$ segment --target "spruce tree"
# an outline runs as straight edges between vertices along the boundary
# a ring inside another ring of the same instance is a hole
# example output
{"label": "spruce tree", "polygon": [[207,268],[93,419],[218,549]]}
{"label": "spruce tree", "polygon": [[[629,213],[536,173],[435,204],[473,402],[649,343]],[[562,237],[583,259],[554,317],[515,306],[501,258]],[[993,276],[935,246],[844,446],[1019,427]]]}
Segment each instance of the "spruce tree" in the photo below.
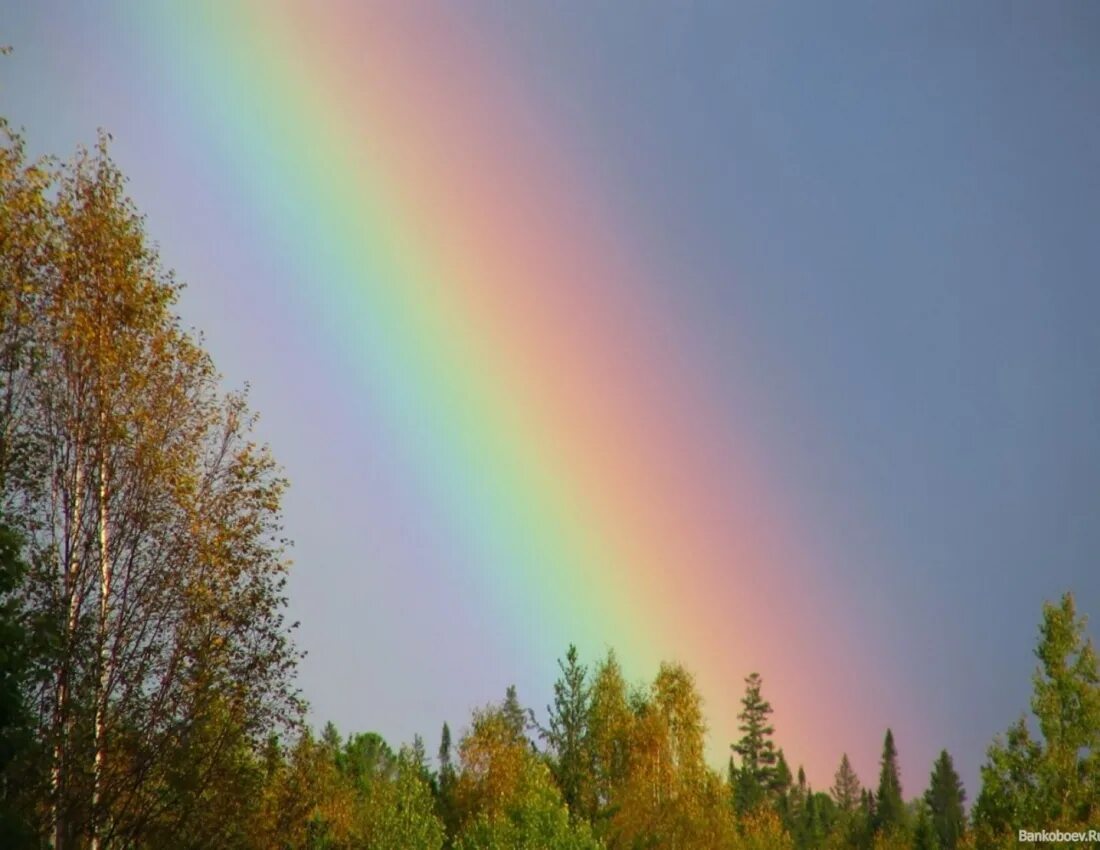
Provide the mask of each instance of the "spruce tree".
{"label": "spruce tree", "polygon": [[[772,779],[771,790],[777,799],[786,797],[791,788],[792,776],[790,769],[782,749],[778,751],[776,766],[774,774]],[[799,772],[801,776],[803,771],[800,765]]]}
{"label": "spruce tree", "polygon": [[945,850],[955,850],[965,830],[965,813],[964,809],[965,791],[948,752],[943,750],[934,765],[930,781],[930,785],[924,796],[924,800],[928,807],[932,825],[940,846]]}
{"label": "spruce tree", "polygon": [[876,797],[876,808],[874,822],[876,831],[889,831],[903,826],[905,819],[905,809],[902,796],[897,752],[892,731],[887,729],[884,742],[878,790]]}
{"label": "spruce tree", "polygon": [[756,808],[764,802],[775,778],[777,754],[773,740],[774,728],[767,722],[773,708],[761,695],[762,679],[755,671],[747,677],[745,694],[741,700],[742,710],[739,715],[741,739],[730,747],[741,758],[736,770],[736,783],[734,787],[734,802],[739,815]]}
{"label": "spruce tree", "polygon": [[918,813],[913,838],[913,850],[944,850],[948,845],[942,843],[937,834],[927,805],[919,804]]}
{"label": "spruce tree", "polygon": [[553,753],[552,771],[573,819],[579,816],[586,805],[587,787],[590,783],[587,731],[589,708],[589,697],[586,668],[579,663],[576,647],[571,644],[568,648],[565,659],[558,662],[561,675],[554,685],[554,704],[548,707],[549,727],[539,731]]}
{"label": "spruce tree", "polygon": [[802,850],[812,850],[820,846],[824,833],[818,796],[811,789],[807,789],[802,815],[795,834],[796,846]]}
{"label": "spruce tree", "polygon": [[[798,830],[804,812],[808,791],[807,783],[804,769],[800,765],[796,784],[791,785],[787,796],[784,815],[787,828],[793,833]],[[777,766],[778,770],[785,763],[781,762]]]}
{"label": "spruce tree", "polygon": [[528,726],[532,724],[533,720],[531,713],[523,708],[518,699],[516,685],[509,685],[506,691],[505,698],[501,706],[501,710],[510,730],[517,741],[527,741],[526,732]]}
{"label": "spruce tree", "polygon": [[[782,821],[790,828],[796,792],[792,787],[792,776],[782,748],[778,752],[776,767],[771,789],[777,810]],[[803,772],[800,766],[799,775],[803,777]]]}
{"label": "spruce tree", "polygon": [[859,780],[845,752],[834,778],[834,784],[830,791],[839,809],[845,813],[852,813],[860,804],[861,788]]}
{"label": "spruce tree", "polygon": [[451,846],[458,825],[457,808],[455,802],[455,791],[457,780],[457,775],[453,757],[452,738],[449,726],[445,721],[442,727],[440,744],[438,752],[438,767],[436,809],[437,814],[444,826],[446,846]]}

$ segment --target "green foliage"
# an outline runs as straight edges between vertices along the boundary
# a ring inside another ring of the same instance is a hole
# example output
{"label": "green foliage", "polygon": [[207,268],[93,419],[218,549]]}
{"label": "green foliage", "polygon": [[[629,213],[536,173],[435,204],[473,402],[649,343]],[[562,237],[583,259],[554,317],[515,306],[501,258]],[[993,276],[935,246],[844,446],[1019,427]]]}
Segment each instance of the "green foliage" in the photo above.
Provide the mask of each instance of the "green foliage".
{"label": "green foliage", "polygon": [[742,737],[730,747],[740,757],[740,762],[732,771],[734,805],[739,814],[743,815],[761,805],[767,800],[774,785],[777,755],[773,738],[774,730],[768,721],[773,708],[761,695],[762,679],[755,671],[745,679],[746,688],[739,717]]}
{"label": "green foliage", "polygon": [[973,815],[979,846],[996,846],[1022,824],[1039,824],[1068,831],[1100,822],[1100,673],[1094,648],[1085,635],[1085,619],[1078,617],[1072,595],[1066,594],[1057,605],[1045,604],[1036,655],[1040,662],[1034,676],[1031,706],[1040,737],[1034,737],[1025,718],[1021,718],[988,749],[988,760],[982,769],[982,788]]}
{"label": "green foliage", "polygon": [[875,798],[874,826],[877,832],[892,832],[903,829],[906,824],[906,810],[902,795],[897,751],[891,729],[887,729],[884,741],[880,767],[879,785]]}
{"label": "green foliage", "polygon": [[413,749],[405,748],[397,756],[393,775],[385,779],[375,778],[365,796],[359,819],[364,850],[437,850],[444,845],[444,825],[435,814],[431,787],[423,775],[422,766]]}
{"label": "green foliage", "polygon": [[920,805],[918,811],[915,823],[913,837],[913,850],[941,850],[945,847],[937,833],[927,805]]}
{"label": "green foliage", "polygon": [[[777,760],[771,787],[772,792],[777,795],[786,795],[790,790],[793,778],[789,765],[786,760],[785,754],[781,748],[778,751]],[[800,765],[799,774],[804,776],[804,770]]]}
{"label": "green foliage", "polygon": [[457,780],[457,775],[453,759],[451,730],[445,721],[442,727],[440,744],[437,757],[438,771],[435,784],[436,794],[436,812],[444,826],[448,839],[457,833],[459,812],[455,795]]}
{"label": "green foliage", "polygon": [[847,814],[854,812],[859,805],[861,796],[861,787],[860,782],[845,752],[834,778],[834,784],[830,791],[840,811]]}
{"label": "green foliage", "polygon": [[505,698],[501,706],[501,710],[513,737],[519,741],[527,741],[526,733],[528,728],[534,725],[532,713],[528,710],[523,708],[519,701],[515,685],[510,685],[506,690]]}
{"label": "green foliage", "polygon": [[605,821],[612,815],[622,795],[631,767],[632,759],[631,743],[635,718],[628,701],[626,683],[614,652],[610,650],[606,657],[596,668],[591,689],[588,724],[589,751],[592,762],[592,782],[595,793],[595,818]]}
{"label": "green foliage", "polygon": [[547,728],[542,730],[542,735],[552,754],[551,768],[564,800],[574,818],[592,813],[592,800],[589,743],[588,737],[589,693],[586,668],[579,663],[576,647],[571,644],[568,648],[565,659],[558,662],[561,674],[554,686],[554,704],[548,707],[549,723]]}
{"label": "green foliage", "polygon": [[376,733],[359,733],[349,737],[336,756],[337,767],[357,789],[366,790],[379,781],[387,781],[393,779],[398,767],[398,759],[384,739]]}
{"label": "green foliage", "polygon": [[945,850],[955,850],[965,833],[966,818],[964,809],[965,793],[960,779],[954,767],[953,761],[947,750],[942,750],[934,765],[929,786],[924,796],[930,821],[939,846]]}
{"label": "green foliage", "polygon": [[34,648],[17,595],[27,568],[20,558],[20,539],[8,528],[0,523],[0,847],[15,849],[34,846],[34,827],[32,823],[26,792],[41,780],[35,775],[40,749],[33,737],[33,721],[25,694],[32,680],[35,663],[42,659],[33,656]]}
{"label": "green foliage", "polygon": [[466,824],[455,845],[458,850],[600,850],[600,845],[585,822],[571,822],[569,813],[546,766],[532,756],[524,761],[522,770],[504,805],[497,809],[480,812]]}

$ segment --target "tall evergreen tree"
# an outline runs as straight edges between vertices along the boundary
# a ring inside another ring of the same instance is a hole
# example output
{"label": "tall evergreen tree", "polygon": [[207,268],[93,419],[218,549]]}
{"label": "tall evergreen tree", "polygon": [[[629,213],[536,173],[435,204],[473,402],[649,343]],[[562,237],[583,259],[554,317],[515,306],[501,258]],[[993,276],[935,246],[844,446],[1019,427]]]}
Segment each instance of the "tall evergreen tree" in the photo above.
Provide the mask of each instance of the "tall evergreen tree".
{"label": "tall evergreen tree", "polygon": [[[799,766],[797,778],[793,785],[788,778],[788,792],[784,800],[780,800],[780,813],[788,829],[794,834],[797,830],[802,819],[809,791],[804,768]],[[784,770],[790,775],[781,750],[780,759],[777,763],[777,774]]]}
{"label": "tall evergreen tree", "polygon": [[753,672],[745,680],[746,689],[741,701],[743,709],[739,714],[741,738],[730,747],[739,756],[740,762],[736,767],[734,791],[734,802],[738,813],[743,814],[759,806],[765,801],[774,781],[777,755],[773,739],[774,729],[768,721],[773,709],[761,694],[762,680],[758,673]]}
{"label": "tall evergreen tree", "polygon": [[524,709],[519,701],[515,684],[507,686],[505,698],[501,706],[503,716],[516,739],[527,742],[526,732],[529,726],[533,724],[533,719],[530,711]]}
{"label": "tall evergreen tree", "polygon": [[797,778],[789,792],[785,824],[795,841],[796,846],[801,846],[800,842],[805,820],[808,797],[810,792],[804,769],[801,765],[798,771]]}
{"label": "tall evergreen tree", "polygon": [[540,731],[553,756],[552,771],[573,819],[587,812],[590,780],[588,742],[589,693],[586,668],[579,663],[576,647],[570,643],[564,661],[559,659],[560,676],[554,685],[554,703],[548,707],[549,726]]}
{"label": "tall evergreen tree", "polygon": [[874,822],[876,831],[889,831],[903,827],[905,823],[905,807],[902,795],[897,751],[892,731],[887,729],[884,741],[878,790],[875,797],[876,807]]}
{"label": "tall evergreen tree", "polygon": [[964,808],[965,792],[948,751],[943,750],[935,762],[932,772],[929,787],[923,796],[928,809],[931,824],[943,850],[955,850],[964,833],[966,816]]}
{"label": "tall evergreen tree", "polygon": [[[779,749],[774,773],[770,790],[776,799],[786,797],[791,788],[792,778],[792,774],[782,749]],[[800,765],[799,772],[800,775],[804,774],[803,768]]]}
{"label": "tall evergreen tree", "polygon": [[841,812],[850,813],[856,810],[860,803],[861,791],[861,785],[846,753],[844,753],[842,759],[834,778],[834,784],[830,790],[832,796]]}
{"label": "tall evergreen tree", "polygon": [[796,847],[800,850],[815,850],[819,847],[824,837],[825,825],[823,820],[821,796],[813,792],[811,788],[807,788],[804,807],[794,834]]}
{"label": "tall evergreen tree", "polygon": [[918,804],[918,811],[913,836],[913,850],[943,850],[947,845],[942,844],[933,824],[933,820],[927,805],[922,802]]}
{"label": "tall evergreen tree", "polygon": [[[797,788],[792,789],[792,775],[783,750],[779,749],[777,759],[775,773],[773,778],[771,792],[777,812],[784,824],[790,828],[792,810],[795,796],[799,792]],[[804,772],[800,766],[799,772],[800,776],[804,776]]]}
{"label": "tall evergreen tree", "polygon": [[437,797],[436,811],[444,826],[447,846],[453,841],[458,825],[458,815],[455,797],[457,777],[453,751],[452,736],[449,726],[445,721],[442,726],[440,744],[438,752]]}
{"label": "tall evergreen tree", "polygon": [[451,732],[448,723],[444,722],[442,727],[440,743],[438,754],[438,760],[440,783],[441,787],[445,776],[449,776],[453,777],[454,773]]}

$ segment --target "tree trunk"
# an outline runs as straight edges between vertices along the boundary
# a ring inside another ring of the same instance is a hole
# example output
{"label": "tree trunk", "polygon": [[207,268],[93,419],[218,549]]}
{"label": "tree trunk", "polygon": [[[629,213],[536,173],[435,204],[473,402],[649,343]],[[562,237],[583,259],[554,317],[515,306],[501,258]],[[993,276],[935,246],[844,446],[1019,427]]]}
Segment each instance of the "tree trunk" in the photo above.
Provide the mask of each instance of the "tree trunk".
{"label": "tree trunk", "polygon": [[[106,756],[106,718],[109,684],[112,674],[111,655],[108,651],[108,626],[112,571],[109,546],[108,513],[108,474],[105,448],[101,448],[99,463],[99,486],[98,491],[99,507],[98,526],[100,566],[100,598],[98,640],[99,658],[99,680],[95,703],[95,750],[93,772],[91,832],[90,850],[100,850],[100,825],[99,808],[103,773]],[[102,428],[106,416],[101,412],[100,419]]]}
{"label": "tree trunk", "polygon": [[65,499],[67,509],[71,504],[71,514],[66,511],[64,532],[65,542],[63,569],[63,591],[66,608],[66,628],[63,644],[65,648],[58,668],[54,728],[54,753],[51,777],[53,796],[54,850],[65,850],[68,844],[64,794],[66,784],[67,740],[69,732],[69,680],[71,673],[71,649],[77,629],[79,614],[79,596],[77,589],[80,573],[81,530],[83,525],[84,499],[84,482],[81,443],[78,437],[74,446],[74,461],[73,490],[71,496]]}

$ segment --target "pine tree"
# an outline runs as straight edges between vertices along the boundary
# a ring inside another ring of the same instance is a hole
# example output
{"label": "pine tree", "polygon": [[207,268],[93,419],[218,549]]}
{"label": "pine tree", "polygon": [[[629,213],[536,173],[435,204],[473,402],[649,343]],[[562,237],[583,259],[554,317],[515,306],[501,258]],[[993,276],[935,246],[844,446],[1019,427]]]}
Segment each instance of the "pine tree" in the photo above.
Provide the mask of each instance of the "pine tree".
{"label": "pine tree", "polygon": [[527,741],[526,731],[529,726],[534,724],[531,713],[523,708],[519,702],[516,685],[509,685],[506,690],[505,698],[501,706],[502,713],[513,735],[517,741]]}
{"label": "pine tree", "polygon": [[422,736],[418,733],[414,733],[412,743],[407,752],[409,764],[415,767],[419,777],[430,790],[435,791],[435,777],[429,766],[425,743]]}
{"label": "pine tree", "polygon": [[443,824],[448,847],[455,836],[458,824],[458,820],[455,796],[457,777],[453,757],[451,730],[445,721],[442,727],[438,758],[436,812]]}
{"label": "pine tree", "polygon": [[452,757],[452,739],[448,723],[444,722],[441,733],[441,740],[438,752],[438,757],[440,784],[442,786],[446,777],[453,777],[454,773],[454,767]]}
{"label": "pine tree", "polygon": [[571,644],[568,648],[565,660],[558,660],[561,675],[554,685],[554,704],[548,707],[549,726],[540,732],[553,754],[552,771],[565,801],[574,820],[589,810],[588,801],[590,780],[588,746],[588,731],[589,697],[586,668],[579,663],[576,647]]}
{"label": "pine tree", "polygon": [[802,850],[812,850],[819,847],[824,835],[824,825],[822,821],[821,805],[819,795],[815,794],[811,788],[807,788],[804,807],[795,834],[796,847]]}
{"label": "pine tree", "polygon": [[[800,766],[798,772],[797,779],[792,786],[788,780],[789,790],[781,814],[788,829],[794,834],[799,827],[803,816],[807,798],[808,788],[804,768]],[[777,772],[786,767],[784,759],[777,763]],[[789,776],[789,767],[787,771]]]}
{"label": "pine tree", "polygon": [[741,759],[736,769],[736,783],[734,789],[734,800],[737,811],[742,815],[762,804],[774,782],[777,754],[772,737],[775,729],[767,722],[773,707],[761,696],[762,680],[758,673],[754,672],[745,679],[746,688],[739,717],[742,738],[730,746]]}
{"label": "pine tree", "polygon": [[[792,775],[783,750],[779,749],[778,753],[775,772],[772,785],[770,790],[777,810],[783,823],[790,828],[793,810],[796,806],[794,799],[798,789],[792,789]],[[804,772],[800,766],[799,773],[800,777],[804,777]]]}
{"label": "pine tree", "polygon": [[870,846],[874,839],[877,808],[874,792],[864,787],[861,793],[860,805],[854,820],[852,835],[855,845],[862,848]]}
{"label": "pine tree", "polygon": [[876,831],[889,831],[903,827],[905,822],[905,808],[902,796],[897,752],[892,731],[887,729],[884,742],[878,790],[876,796],[876,809],[874,822]]}
{"label": "pine tree", "polygon": [[834,784],[830,791],[839,809],[845,813],[851,813],[860,805],[861,785],[846,753],[845,752],[834,778]]}
{"label": "pine tree", "polygon": [[927,805],[918,803],[918,813],[913,836],[913,850],[943,850],[948,846],[941,843],[941,839],[938,837]]}
{"label": "pine tree", "polygon": [[943,750],[934,765],[931,776],[930,785],[923,798],[928,808],[933,829],[943,850],[955,850],[965,831],[965,791],[948,752]]}
{"label": "pine tree", "polygon": [[[779,749],[774,773],[770,789],[774,797],[777,799],[785,798],[790,790],[792,781],[792,774],[782,749]],[[800,776],[805,773],[800,765],[799,772]]]}

